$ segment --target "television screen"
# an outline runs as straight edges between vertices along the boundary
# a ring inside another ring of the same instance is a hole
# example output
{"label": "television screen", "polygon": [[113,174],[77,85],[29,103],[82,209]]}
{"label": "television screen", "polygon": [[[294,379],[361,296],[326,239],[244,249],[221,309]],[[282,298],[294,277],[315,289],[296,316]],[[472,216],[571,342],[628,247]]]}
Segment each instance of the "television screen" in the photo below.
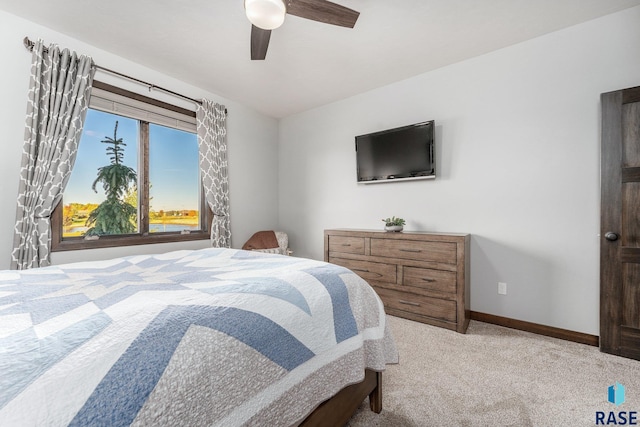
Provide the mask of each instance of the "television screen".
{"label": "television screen", "polygon": [[355,137],[356,146],[357,180],[361,183],[386,182],[394,180],[421,179],[435,178],[434,133],[434,121],[430,121]]}

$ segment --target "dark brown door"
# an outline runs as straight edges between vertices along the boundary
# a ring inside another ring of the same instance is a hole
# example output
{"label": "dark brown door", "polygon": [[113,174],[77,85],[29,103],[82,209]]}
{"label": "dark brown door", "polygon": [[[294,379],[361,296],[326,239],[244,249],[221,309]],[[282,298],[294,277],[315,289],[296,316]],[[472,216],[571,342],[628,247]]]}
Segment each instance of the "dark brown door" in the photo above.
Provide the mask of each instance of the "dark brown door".
{"label": "dark brown door", "polygon": [[640,87],[601,94],[602,120],[601,161],[601,238],[600,283],[601,287],[600,306],[600,351],[640,360]]}

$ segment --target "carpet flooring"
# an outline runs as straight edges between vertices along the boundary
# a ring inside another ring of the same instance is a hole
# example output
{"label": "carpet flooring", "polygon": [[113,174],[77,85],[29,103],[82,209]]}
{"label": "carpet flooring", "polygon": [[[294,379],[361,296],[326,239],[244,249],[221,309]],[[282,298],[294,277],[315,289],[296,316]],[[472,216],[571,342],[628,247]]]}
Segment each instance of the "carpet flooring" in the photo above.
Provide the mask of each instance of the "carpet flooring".
{"label": "carpet flooring", "polygon": [[[604,421],[609,420],[611,410],[617,418],[617,424],[621,425],[620,412],[638,411],[638,425],[640,425],[640,362],[602,353],[595,347],[520,331],[475,321],[471,321],[466,335],[396,317],[387,316],[400,354],[400,364],[388,366],[383,375],[383,410],[379,415],[371,412],[366,400],[348,423],[349,427],[454,426],[595,426],[597,410],[604,412]],[[625,402],[618,406],[608,402],[608,387],[617,382],[625,386]]]}

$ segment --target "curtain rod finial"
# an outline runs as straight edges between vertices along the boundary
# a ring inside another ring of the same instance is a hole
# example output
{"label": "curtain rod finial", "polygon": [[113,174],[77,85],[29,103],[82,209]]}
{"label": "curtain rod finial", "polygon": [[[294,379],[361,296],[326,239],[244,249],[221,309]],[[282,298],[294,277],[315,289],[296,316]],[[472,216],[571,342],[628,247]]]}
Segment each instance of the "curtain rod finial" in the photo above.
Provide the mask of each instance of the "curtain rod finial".
{"label": "curtain rod finial", "polygon": [[34,43],[27,37],[29,36],[25,36],[23,40],[23,43],[26,49],[30,51],[33,49]]}

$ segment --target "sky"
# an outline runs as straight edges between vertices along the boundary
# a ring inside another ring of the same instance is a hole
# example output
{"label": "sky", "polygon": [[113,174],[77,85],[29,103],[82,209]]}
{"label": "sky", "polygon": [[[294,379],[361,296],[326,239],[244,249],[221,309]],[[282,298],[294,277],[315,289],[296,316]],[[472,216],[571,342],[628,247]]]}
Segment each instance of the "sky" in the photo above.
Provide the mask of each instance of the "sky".
{"label": "sky", "polygon": [[[193,134],[150,123],[149,168],[151,206],[151,210],[199,210],[199,174],[197,136]],[[90,188],[97,176],[98,168],[110,164],[110,159],[105,150],[112,145],[99,142],[107,137],[113,138],[115,124],[118,120],[117,138],[122,138],[124,143],[124,164],[138,171],[138,121],[120,116],[89,109],[86,117],[82,137],[73,170],[63,196],[63,204],[76,203],[100,203],[106,198],[101,183],[96,186],[97,194]]]}

